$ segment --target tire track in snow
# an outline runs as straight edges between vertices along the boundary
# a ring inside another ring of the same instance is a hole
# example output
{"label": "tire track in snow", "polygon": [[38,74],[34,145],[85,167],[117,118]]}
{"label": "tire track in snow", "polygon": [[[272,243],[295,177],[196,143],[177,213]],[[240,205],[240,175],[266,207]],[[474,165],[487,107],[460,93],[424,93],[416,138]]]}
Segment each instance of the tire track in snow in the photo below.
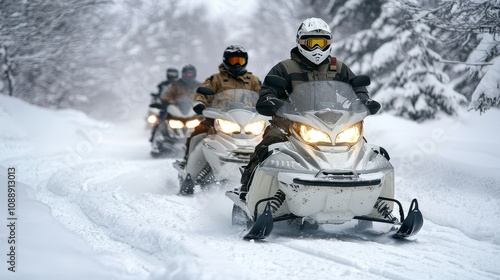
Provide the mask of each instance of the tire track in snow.
{"label": "tire track in snow", "polygon": [[[187,198],[162,194],[151,193],[131,185],[129,177],[140,176],[141,171],[148,169],[152,162],[146,163],[138,168],[130,169],[127,164],[96,163],[79,166],[78,171],[55,175],[48,186],[49,190],[57,195],[62,195],[68,204],[78,207],[88,223],[94,226],[103,236],[99,241],[94,240],[82,229],[77,233],[94,242],[94,246],[105,246],[111,249],[117,242],[124,245],[119,249],[126,253],[128,259],[132,253],[137,258],[143,258],[141,266],[150,273],[154,267],[163,267],[169,268],[161,275],[176,276],[183,275],[190,279],[217,279],[221,272],[213,274],[210,268],[199,262],[203,262],[194,248],[199,247],[195,245],[187,246],[191,234],[199,228],[195,226],[189,226],[189,222],[196,220],[204,204],[196,202],[197,198]],[[236,277],[237,272],[222,272],[228,275],[228,279]],[[180,267],[190,270],[188,275],[184,273]],[[72,210],[64,220],[69,220]],[[172,190],[164,190],[165,194]],[[192,277],[199,274],[199,278]]]}
{"label": "tire track in snow", "polygon": [[374,279],[376,277],[382,277],[385,279],[413,279],[405,277],[403,274],[392,273],[392,272],[370,266],[358,259],[351,259],[338,255],[334,255],[327,252],[311,249],[304,246],[299,245],[292,242],[288,242],[284,243],[280,242],[281,243],[276,243],[293,250],[302,253],[309,255],[316,258],[320,258],[348,267],[352,267],[357,269],[374,275],[369,276],[370,279]]}

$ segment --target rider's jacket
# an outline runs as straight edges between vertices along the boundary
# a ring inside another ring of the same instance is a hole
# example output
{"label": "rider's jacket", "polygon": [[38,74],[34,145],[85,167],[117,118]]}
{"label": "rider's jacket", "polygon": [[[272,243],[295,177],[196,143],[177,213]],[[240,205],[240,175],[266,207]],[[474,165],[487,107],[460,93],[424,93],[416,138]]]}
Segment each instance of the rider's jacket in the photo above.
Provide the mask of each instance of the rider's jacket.
{"label": "rider's jacket", "polygon": [[[263,108],[259,107],[260,103],[270,99],[277,98],[285,101],[289,95],[297,85],[310,81],[315,81],[334,80],[348,82],[356,76],[349,67],[334,57],[329,57],[318,65],[311,62],[300,54],[297,47],[291,49],[291,58],[280,62],[271,69],[267,76],[273,75],[284,78],[286,82],[286,86],[284,90],[264,83],[259,93],[259,99],[256,106],[258,112],[266,115]],[[360,99],[369,99],[368,93],[365,87],[356,87],[354,90]]]}
{"label": "rider's jacket", "polygon": [[166,93],[162,97],[162,101],[165,103],[174,103],[178,100],[185,99],[193,100],[196,90],[200,86],[200,82],[193,80],[186,80],[182,78],[172,83],[170,87]]}
{"label": "rider's jacket", "polygon": [[[261,85],[260,81],[257,76],[253,75],[251,72],[247,72],[239,76],[235,76],[226,71],[222,63],[219,66],[219,73],[214,74],[209,77],[202,83],[201,87],[205,87],[209,88],[213,90],[215,94],[230,89],[246,89],[254,91],[259,92]],[[207,105],[211,103],[214,98],[214,95],[205,95],[197,93],[195,96],[195,101],[199,101]]]}
{"label": "rider's jacket", "polygon": [[166,92],[169,87],[176,79],[168,79],[164,81],[157,85],[158,89],[158,96],[163,96]]}

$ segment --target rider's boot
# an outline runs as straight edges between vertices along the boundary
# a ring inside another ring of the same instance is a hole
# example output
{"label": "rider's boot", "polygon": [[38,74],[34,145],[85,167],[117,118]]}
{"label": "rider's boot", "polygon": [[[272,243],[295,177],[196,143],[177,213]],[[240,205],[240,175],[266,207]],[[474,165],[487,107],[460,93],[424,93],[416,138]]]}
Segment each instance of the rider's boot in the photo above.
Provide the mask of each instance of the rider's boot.
{"label": "rider's boot", "polygon": [[179,167],[184,170],[186,168],[187,162],[187,153],[182,160],[179,160],[176,162]]}

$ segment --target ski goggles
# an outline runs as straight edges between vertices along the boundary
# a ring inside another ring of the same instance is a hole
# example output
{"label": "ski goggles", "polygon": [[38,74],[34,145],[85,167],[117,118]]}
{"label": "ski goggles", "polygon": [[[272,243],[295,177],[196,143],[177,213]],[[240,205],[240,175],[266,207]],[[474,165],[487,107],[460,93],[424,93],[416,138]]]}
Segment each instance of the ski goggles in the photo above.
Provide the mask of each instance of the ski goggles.
{"label": "ski goggles", "polygon": [[231,57],[227,58],[227,62],[229,65],[233,65],[240,64],[238,65],[242,66],[246,64],[246,59],[245,57],[241,57],[235,56],[236,57]]}
{"label": "ski goggles", "polygon": [[195,72],[191,71],[187,71],[183,73],[184,76],[189,78],[193,78],[195,76]]}
{"label": "ski goggles", "polygon": [[312,37],[304,39],[299,39],[298,42],[299,44],[304,46],[310,50],[314,49],[317,45],[320,49],[323,49],[329,45],[330,45],[332,40],[330,39],[319,37]]}

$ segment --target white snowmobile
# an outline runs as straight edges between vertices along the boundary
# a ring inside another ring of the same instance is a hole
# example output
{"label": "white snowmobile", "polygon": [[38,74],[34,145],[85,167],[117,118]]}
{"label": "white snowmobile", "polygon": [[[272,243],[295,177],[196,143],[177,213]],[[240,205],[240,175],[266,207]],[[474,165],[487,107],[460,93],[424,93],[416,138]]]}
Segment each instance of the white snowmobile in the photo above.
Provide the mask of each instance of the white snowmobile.
{"label": "white snowmobile", "polygon": [[[264,239],[271,233],[274,221],[294,219],[301,227],[322,224],[341,224],[357,218],[360,224],[379,222],[401,225],[394,237],[407,237],[417,233],[424,223],[415,198],[412,202],[406,219],[400,202],[394,199],[394,168],[384,155],[380,147],[367,143],[363,136],[363,119],[371,114],[369,109],[356,95],[352,86],[366,86],[371,82],[367,76],[357,76],[350,84],[338,81],[320,81],[308,82],[296,87],[285,104],[277,111],[276,115],[291,120],[288,141],[270,145],[269,150],[270,155],[261,162],[253,172],[248,193],[244,199],[239,190],[227,191],[226,195],[234,202],[233,211],[233,224],[246,224],[250,229],[244,239]],[[394,204],[398,206],[400,215],[399,220],[392,215]]]}
{"label": "white snowmobile", "polygon": [[180,194],[193,194],[195,185],[205,186],[212,183],[239,182],[240,178],[240,167],[247,165],[256,145],[262,140],[262,135],[267,124],[268,118],[257,113],[255,107],[258,96],[256,92],[245,89],[231,89],[215,94],[211,106],[203,111],[203,117],[214,120],[214,129],[216,130],[194,136],[191,140],[186,166],[182,168],[177,160],[173,165],[179,171]]}
{"label": "white snowmobile", "polygon": [[195,127],[199,125],[200,119],[192,109],[193,102],[190,98],[185,100],[180,100],[175,104],[169,104],[166,108],[166,115],[165,119],[160,121],[157,128],[154,133],[151,143],[151,151],[150,153],[153,158],[164,157],[164,156],[175,157],[183,154],[185,150],[185,144],[186,140],[193,131]]}

